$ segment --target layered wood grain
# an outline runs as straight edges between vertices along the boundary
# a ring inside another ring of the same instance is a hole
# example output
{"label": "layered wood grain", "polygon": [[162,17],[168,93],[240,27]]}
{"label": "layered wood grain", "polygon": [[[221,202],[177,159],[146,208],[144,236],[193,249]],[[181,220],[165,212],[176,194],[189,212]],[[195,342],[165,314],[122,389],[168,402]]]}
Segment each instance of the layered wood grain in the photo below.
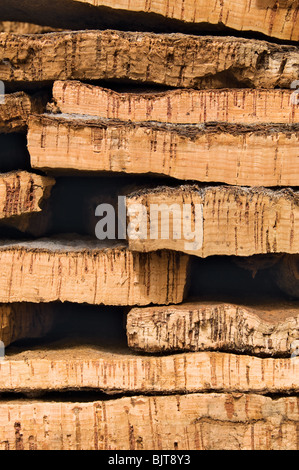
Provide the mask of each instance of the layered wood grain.
{"label": "layered wood grain", "polygon": [[135,350],[152,353],[176,351],[199,351],[204,350],[225,351],[254,354],[254,355],[291,356],[294,342],[299,338],[299,306],[296,302],[292,303],[269,303],[246,306],[226,303],[205,301],[188,303],[175,306],[162,307],[136,308],[130,311],[127,318],[127,334],[129,347]]}
{"label": "layered wood grain", "polygon": [[141,393],[150,394],[161,393],[169,395],[175,393],[180,394],[211,391],[267,393],[286,394],[299,392],[299,361],[291,359],[291,355],[287,358],[274,359],[214,352],[199,352],[155,357],[143,355],[130,354],[128,350],[117,347],[104,348],[97,343],[86,345],[80,343],[70,344],[66,340],[57,344],[45,343],[46,348],[36,347],[25,350],[8,350],[8,354],[4,362],[0,363],[0,392],[38,393],[51,392],[101,391],[108,394],[124,394]]}
{"label": "layered wood grain", "polygon": [[6,303],[17,302],[38,302],[67,301],[81,303],[115,305],[146,305],[151,303],[164,304],[181,302],[184,294],[187,273],[188,257],[165,251],[147,255],[130,252],[125,246],[109,244],[90,239],[80,239],[73,236],[69,238],[54,238],[20,242],[8,241],[0,241],[0,302]]}
{"label": "layered wood grain", "polygon": [[277,191],[260,188],[245,188],[225,186],[200,187],[195,186],[180,186],[175,188],[165,187],[138,191],[127,197],[127,205],[129,229],[128,234],[130,249],[143,252],[168,249],[186,252],[201,257],[220,255],[251,256],[256,254],[281,253],[297,254],[299,249],[296,236],[299,222],[298,194],[289,189]]}
{"label": "layered wood grain", "polygon": [[298,398],[294,396],[274,399],[252,394],[212,394],[197,394],[147,397],[143,396],[125,397],[117,400],[90,402],[57,402],[19,400],[0,402],[0,442],[3,450],[163,450],[278,450],[296,450],[298,446]]}
{"label": "layered wood grain", "polygon": [[28,144],[32,167],[44,171],[71,173],[78,172],[121,172],[133,174],[160,174],[183,180],[195,180],[203,182],[222,182],[234,185],[269,186],[297,186],[299,182],[298,176],[299,166],[297,155],[299,129],[297,125],[287,126],[265,125],[261,127],[236,125],[210,125],[194,126],[172,125],[153,123],[137,123],[101,120],[69,115],[45,115],[33,115],[29,121]]}
{"label": "layered wood grain", "polygon": [[0,33],[0,75],[3,81],[16,84],[22,82],[22,85],[49,81],[74,79],[79,80],[126,80],[164,85],[171,87],[198,88],[246,87],[253,88],[290,88],[292,82],[298,79],[299,53],[297,46],[273,44],[265,41],[227,37],[203,36],[192,36],[180,34],[160,34],[125,32],[106,30],[98,31],[61,32],[38,35],[22,35],[6,33]]}
{"label": "layered wood grain", "polygon": [[297,92],[294,96],[294,90],[231,89],[217,90],[187,90],[183,89],[164,92],[131,92],[121,93],[108,89],[79,82],[80,81],[55,81],[53,88],[53,99],[60,112],[66,114],[74,114],[96,116],[107,119],[138,122],[152,121],[176,124],[197,124],[209,122],[222,122],[248,124],[278,123],[290,124],[299,123],[299,110],[297,104]]}
{"label": "layered wood grain", "polygon": [[2,222],[8,219],[19,216],[24,216],[35,213],[40,212],[42,202],[50,197],[51,191],[55,183],[55,179],[23,171],[17,171],[19,172],[0,173],[0,221]]}

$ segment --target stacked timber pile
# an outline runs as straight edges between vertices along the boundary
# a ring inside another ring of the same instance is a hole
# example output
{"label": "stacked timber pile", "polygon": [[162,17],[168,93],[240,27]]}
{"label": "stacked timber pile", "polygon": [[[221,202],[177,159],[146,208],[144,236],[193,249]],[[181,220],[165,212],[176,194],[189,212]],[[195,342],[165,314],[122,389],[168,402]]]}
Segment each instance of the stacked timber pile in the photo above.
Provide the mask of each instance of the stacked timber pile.
{"label": "stacked timber pile", "polygon": [[0,106],[0,338],[6,349],[0,364],[0,449],[104,450],[298,449],[299,398],[299,190],[299,111],[296,90],[299,68],[299,24],[297,1],[248,0],[209,2],[198,0],[136,2],[104,0],[2,0],[0,18],[0,77],[6,88],[5,100]]}

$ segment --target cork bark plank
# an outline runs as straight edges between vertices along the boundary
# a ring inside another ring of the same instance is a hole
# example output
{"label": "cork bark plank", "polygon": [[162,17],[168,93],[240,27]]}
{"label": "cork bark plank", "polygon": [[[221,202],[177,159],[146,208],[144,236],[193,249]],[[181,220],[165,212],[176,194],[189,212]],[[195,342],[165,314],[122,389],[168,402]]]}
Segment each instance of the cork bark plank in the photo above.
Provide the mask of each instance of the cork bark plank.
{"label": "cork bark plank", "polygon": [[117,346],[107,348],[95,343],[89,345],[79,342],[69,344],[67,339],[53,344],[44,342],[45,348],[35,347],[20,352],[20,347],[8,350],[5,360],[0,366],[0,392],[35,393],[54,392],[99,391],[109,394],[143,393],[148,394],[180,394],[200,392],[247,392],[265,394],[271,393],[280,394],[299,393],[299,361],[291,359],[291,355],[286,358],[262,358],[251,356],[212,352],[199,352],[162,356],[137,355]]}
{"label": "cork bark plank", "polygon": [[0,446],[4,450],[165,450],[296,450],[298,446],[298,397],[294,396],[276,398],[266,397],[253,394],[197,394],[147,397],[143,396],[126,397],[116,400],[89,402],[70,402],[26,400],[0,401]]}
{"label": "cork bark plank", "polygon": [[[47,305],[20,303],[22,304],[0,304],[0,341],[2,341],[6,347],[17,340],[31,338],[37,338],[42,337],[52,329],[54,316],[53,311],[49,309]],[[22,374],[21,370],[19,372],[19,378]]]}
{"label": "cork bark plank", "polygon": [[[295,235],[299,228],[299,218],[298,193],[288,189],[278,191],[262,188],[251,188],[227,186],[199,187],[195,185],[174,187],[159,187],[154,189],[140,190],[128,196],[126,200],[129,227],[128,234],[129,246],[131,250],[143,252],[151,252],[156,250],[167,249],[185,252],[203,258],[216,255],[250,256],[257,254],[282,253],[295,254],[299,252],[299,247]],[[140,228],[135,225],[140,217]],[[139,207],[143,207],[143,215]]]}
{"label": "cork bark plank", "polygon": [[53,86],[53,101],[61,113],[95,116],[106,119],[137,122],[152,121],[176,124],[197,124],[209,122],[222,122],[246,124],[261,124],[265,123],[292,124],[299,122],[299,107],[291,102],[294,90],[279,89],[271,90],[239,89],[207,90],[172,90],[164,92],[127,92],[120,93],[112,90],[75,81],[56,81]]}
{"label": "cork bark plank", "polygon": [[40,113],[44,111],[46,102],[42,95],[37,95],[30,96],[23,92],[18,92],[14,93],[6,93],[0,105],[0,133],[22,132],[26,132],[27,128],[27,121],[31,113]]}
{"label": "cork bark plank", "polygon": [[193,36],[181,34],[164,34],[125,32],[109,30],[101,31],[88,31],[60,32],[40,35],[22,35],[7,33],[0,33],[0,78],[7,83],[27,85],[34,83],[46,83],[57,80],[123,80],[164,85],[169,87],[198,88],[248,87],[253,88],[290,88],[292,82],[298,79],[299,53],[297,46],[275,44],[258,40],[227,37],[203,36]]}
{"label": "cork bark plank", "polygon": [[80,171],[89,173],[110,172],[136,174],[160,174],[187,181],[218,182],[234,185],[263,186],[298,186],[298,175],[299,169],[298,154],[299,129],[298,125],[263,125],[259,126],[231,124],[204,124],[196,126],[173,125],[160,123],[134,123],[127,121],[108,120],[81,116],[44,114],[31,116],[29,121],[28,144],[32,167],[46,172],[72,174]]}
{"label": "cork bark plank", "polygon": [[41,212],[41,206],[42,202],[50,197],[51,191],[55,183],[55,179],[23,171],[16,171],[18,172],[0,173],[0,220],[1,222],[18,217]]}
{"label": "cork bark plank", "polygon": [[256,355],[285,356],[291,357],[293,350],[293,344],[299,336],[299,311],[297,303],[264,303],[250,306],[217,302],[192,302],[176,306],[137,308],[130,310],[127,319],[127,330],[128,346],[134,350],[149,353],[153,353],[181,351],[199,351],[210,350],[252,354]]}
{"label": "cork bark plank", "polygon": [[96,304],[117,305],[146,305],[152,303],[163,304],[182,302],[186,280],[188,264],[188,257],[165,251],[147,255],[131,252],[123,245],[113,245],[94,240],[73,236],[69,238],[54,238],[20,242],[8,240],[0,241],[0,262],[1,266],[0,281],[0,302],[6,303],[19,302],[51,302],[55,301]]}
{"label": "cork bark plank", "polygon": [[206,29],[222,30],[228,28],[244,32],[256,32],[279,39],[297,41],[299,37],[298,12],[298,5],[296,1],[290,0],[277,3],[273,0],[260,0],[253,2],[246,0],[230,0],[218,1],[214,4],[199,0],[181,0],[177,2],[173,0],[158,0],[135,2],[127,0],[69,0],[59,1],[26,0],[21,3],[16,0],[4,0],[2,8],[2,18],[9,20],[28,21],[42,24],[75,28],[100,27],[104,29],[116,23],[123,28],[135,27],[149,29],[154,28],[162,30],[190,30],[199,33]]}

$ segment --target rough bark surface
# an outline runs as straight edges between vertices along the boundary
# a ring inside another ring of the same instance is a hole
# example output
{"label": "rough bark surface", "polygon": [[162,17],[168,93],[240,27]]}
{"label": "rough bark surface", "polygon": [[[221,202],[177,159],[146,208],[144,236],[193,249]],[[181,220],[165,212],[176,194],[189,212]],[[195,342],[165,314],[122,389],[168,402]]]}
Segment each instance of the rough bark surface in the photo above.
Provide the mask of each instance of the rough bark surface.
{"label": "rough bark surface", "polygon": [[234,185],[269,186],[298,186],[299,163],[298,158],[299,126],[275,125],[254,126],[224,125],[219,124],[196,126],[173,125],[154,123],[137,123],[100,120],[70,115],[46,115],[32,116],[29,122],[28,145],[32,167],[44,171],[72,173],[79,171],[92,172],[123,172],[133,174],[161,174],[184,180],[195,180],[203,182],[222,182]]}
{"label": "rough bark surface", "polygon": [[[129,222],[133,224],[129,232],[129,246],[131,250],[144,252],[165,249],[170,249],[188,253],[201,257],[216,255],[225,255],[248,256],[256,254],[277,253],[298,253],[299,246],[295,235],[299,229],[299,210],[297,193],[290,190],[273,191],[261,188],[245,188],[224,186],[214,187],[181,186],[176,188],[163,187],[136,192],[127,198],[127,208],[129,216]],[[140,208],[136,208],[135,204],[143,205],[144,215],[140,216]],[[136,222],[141,217],[142,224],[136,230]]]}
{"label": "rough bark surface", "polygon": [[253,2],[249,0],[217,0],[214,4],[203,0],[159,0],[132,2],[128,0],[54,0],[50,1],[34,0],[27,0],[20,2],[16,0],[3,0],[1,18],[28,21],[58,26],[83,27],[109,26],[116,23],[123,27],[135,26],[140,28],[151,27],[169,29],[171,23],[173,31],[187,27],[200,33],[203,29],[222,29],[226,27],[240,31],[254,31],[280,39],[297,41],[299,37],[298,12],[298,1],[288,0],[277,3],[275,0],[258,0]]}
{"label": "rough bark surface", "polygon": [[37,348],[17,353],[9,352],[4,362],[0,364],[0,392],[19,392],[28,393],[32,392],[71,391],[85,390],[102,391],[109,394],[116,393],[161,393],[165,394],[219,391],[232,392],[277,393],[299,393],[299,360],[287,359],[260,358],[251,356],[209,352],[192,353],[153,357],[130,354],[127,350],[115,349],[92,345],[69,345],[65,341],[55,345],[47,344],[45,349]]}
{"label": "rough bark surface", "polygon": [[[0,306],[0,339],[4,344],[6,348],[9,344],[21,339],[28,338],[35,338],[42,337],[51,330],[53,323],[53,313],[45,306],[23,303],[25,304],[8,304],[10,305],[2,304]],[[24,367],[18,370],[18,376],[21,381],[22,373]]]}
{"label": "rough bark surface", "polygon": [[136,92],[119,93],[112,90],[86,84],[76,81],[56,81],[53,87],[53,94],[54,102],[62,113],[96,116],[102,118],[125,121],[129,120],[134,122],[151,121],[178,124],[196,124],[210,122],[223,122],[247,124],[279,123],[292,124],[299,122],[299,109],[297,105],[290,102],[294,90],[273,90],[235,89],[213,90],[173,90],[165,92],[148,93]]}
{"label": "rough bark surface", "polygon": [[291,356],[293,349],[292,345],[299,336],[299,307],[297,303],[265,304],[254,306],[247,306],[221,303],[217,302],[194,302],[176,306],[133,309],[129,312],[127,320],[127,334],[129,347],[135,350],[153,353],[175,351],[183,351],[218,350],[234,352],[276,356],[283,355]]}
{"label": "rough bark surface", "polygon": [[200,37],[180,34],[166,34],[140,33],[106,30],[104,31],[87,31],[52,33],[41,35],[23,35],[0,33],[0,76],[2,80],[16,84],[21,81],[23,86],[27,83],[74,79],[80,80],[115,79],[152,83],[175,87],[196,88],[249,87],[254,88],[290,88],[292,82],[298,79],[299,61],[299,49],[295,46],[272,44],[266,41],[250,40],[240,38],[205,36]]}
{"label": "rough bark surface", "polygon": [[165,251],[146,255],[131,252],[123,246],[109,246],[104,243],[93,240],[77,239],[75,236],[69,239],[43,239],[25,242],[1,241],[0,246],[0,302],[35,302],[50,302],[58,300],[81,303],[115,305],[146,305],[152,303],[162,304],[177,303],[182,301],[185,287],[188,261],[188,257]]}
{"label": "rough bark surface", "polygon": [[108,401],[86,402],[7,401],[0,404],[0,441],[2,450],[40,449],[45,450],[202,450],[298,450],[298,397],[285,397],[277,399],[251,394],[212,394],[199,394],[149,397],[139,396]]}
{"label": "rough bark surface", "polygon": [[20,172],[0,173],[0,221],[15,217],[35,213],[41,211],[41,203],[50,197],[51,190],[55,183],[55,179],[23,171]]}

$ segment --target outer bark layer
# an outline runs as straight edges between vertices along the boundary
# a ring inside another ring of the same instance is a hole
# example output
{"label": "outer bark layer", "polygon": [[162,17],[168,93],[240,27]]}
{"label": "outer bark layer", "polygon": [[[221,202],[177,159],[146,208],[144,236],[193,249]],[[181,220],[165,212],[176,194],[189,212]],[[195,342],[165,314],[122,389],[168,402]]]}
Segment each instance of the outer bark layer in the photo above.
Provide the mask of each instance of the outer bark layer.
{"label": "outer bark layer", "polygon": [[125,351],[109,350],[92,346],[69,346],[61,343],[52,349],[50,343],[45,350],[36,349],[17,354],[10,354],[0,366],[0,392],[26,392],[82,390],[90,389],[103,391],[107,393],[186,393],[214,391],[269,393],[297,393],[299,389],[299,361],[290,358],[285,359],[259,358],[250,356],[207,352],[154,357],[133,355]]}
{"label": "outer bark layer", "polygon": [[128,315],[127,326],[128,345],[136,350],[154,353],[165,351],[179,351],[222,350],[226,351],[247,353],[259,355],[291,355],[293,351],[292,343],[299,337],[299,309],[297,303],[275,305],[268,304],[251,307],[229,304],[207,302],[197,303],[193,302],[176,306],[132,309]]}
{"label": "outer bark layer", "polygon": [[[299,245],[295,235],[299,229],[299,216],[298,195],[290,190],[275,191],[257,188],[245,188],[221,186],[200,188],[196,186],[183,186],[176,188],[170,188],[164,187],[137,192],[127,198],[127,207],[130,221],[134,224],[129,235],[129,247],[133,250],[146,252],[161,249],[168,249],[186,252],[201,257],[216,255],[225,255],[248,256],[256,254],[275,253],[298,253]],[[139,204],[144,206],[145,215],[142,219],[142,225],[140,230],[136,231],[136,217],[140,217],[140,209],[134,205]]]}
{"label": "outer bark layer", "polygon": [[134,174],[152,173],[165,175],[184,180],[195,180],[205,182],[222,182],[234,185],[276,186],[299,185],[298,139],[299,135],[299,127],[279,126],[248,127],[233,125],[209,125],[201,127],[146,123],[135,124],[128,122],[109,121],[70,116],[67,117],[42,115],[30,117],[28,144],[32,166],[38,169],[55,172],[63,171],[70,173],[77,171],[94,172],[122,172]]}
{"label": "outer bark layer", "polygon": [[4,173],[0,174],[0,220],[35,213],[41,211],[41,204],[43,200],[49,198],[52,188],[55,183],[54,179],[23,171],[19,172]]}
{"label": "outer bark layer", "polygon": [[77,27],[104,26],[116,23],[127,28],[131,26],[143,28],[147,25],[162,29],[170,28],[168,20],[177,20],[171,22],[172,28],[181,29],[188,26],[194,31],[201,32],[203,28],[220,29],[224,26],[241,31],[254,31],[285,40],[292,40],[296,41],[299,39],[298,10],[297,1],[287,0],[278,4],[273,0],[258,0],[254,2],[247,0],[227,0],[211,3],[204,0],[168,0],[159,0],[132,2],[128,0],[70,0],[58,1],[26,0],[21,3],[16,0],[4,0],[2,7],[2,18],[62,26]]}
{"label": "outer bark layer", "polygon": [[299,110],[297,105],[291,103],[291,97],[295,90],[268,90],[236,89],[214,90],[174,90],[166,92],[152,93],[118,93],[111,90],[74,81],[56,81],[53,88],[53,99],[62,113],[87,115],[110,119],[129,120],[134,122],[153,121],[177,124],[196,124],[210,122],[223,122],[248,124],[271,123],[279,123],[291,124],[299,122]]}
{"label": "outer bark layer", "polygon": [[291,83],[298,79],[299,53],[297,46],[277,45],[262,41],[239,39],[229,37],[191,36],[176,34],[166,35],[112,31],[85,31],[54,33],[42,35],[17,35],[0,33],[0,76],[5,82],[23,83],[73,79],[85,80],[108,79],[121,79],[155,83],[174,87],[195,88],[217,88],[237,86],[257,88],[290,88]]}
{"label": "outer bark layer", "polygon": [[[11,343],[20,339],[27,338],[37,338],[45,335],[51,328],[53,324],[53,313],[45,306],[29,304],[22,304],[0,305],[0,339],[6,347]],[[18,372],[18,376],[21,381],[23,366]]]}
{"label": "outer bark layer", "polygon": [[148,397],[141,396],[116,400],[85,403],[23,401],[1,402],[0,407],[0,440],[2,449],[85,450],[200,450],[246,449],[255,450],[298,449],[298,435],[297,431],[299,415],[297,397],[286,397],[277,399],[249,394],[191,394],[186,396]]}
{"label": "outer bark layer", "polygon": [[50,302],[58,300],[82,303],[116,305],[146,305],[152,303],[163,304],[182,302],[185,286],[188,257],[165,251],[146,255],[130,252],[123,246],[108,246],[103,243],[92,240],[81,240],[73,239],[43,239],[34,241],[20,242],[5,241],[0,243],[0,302]]}

